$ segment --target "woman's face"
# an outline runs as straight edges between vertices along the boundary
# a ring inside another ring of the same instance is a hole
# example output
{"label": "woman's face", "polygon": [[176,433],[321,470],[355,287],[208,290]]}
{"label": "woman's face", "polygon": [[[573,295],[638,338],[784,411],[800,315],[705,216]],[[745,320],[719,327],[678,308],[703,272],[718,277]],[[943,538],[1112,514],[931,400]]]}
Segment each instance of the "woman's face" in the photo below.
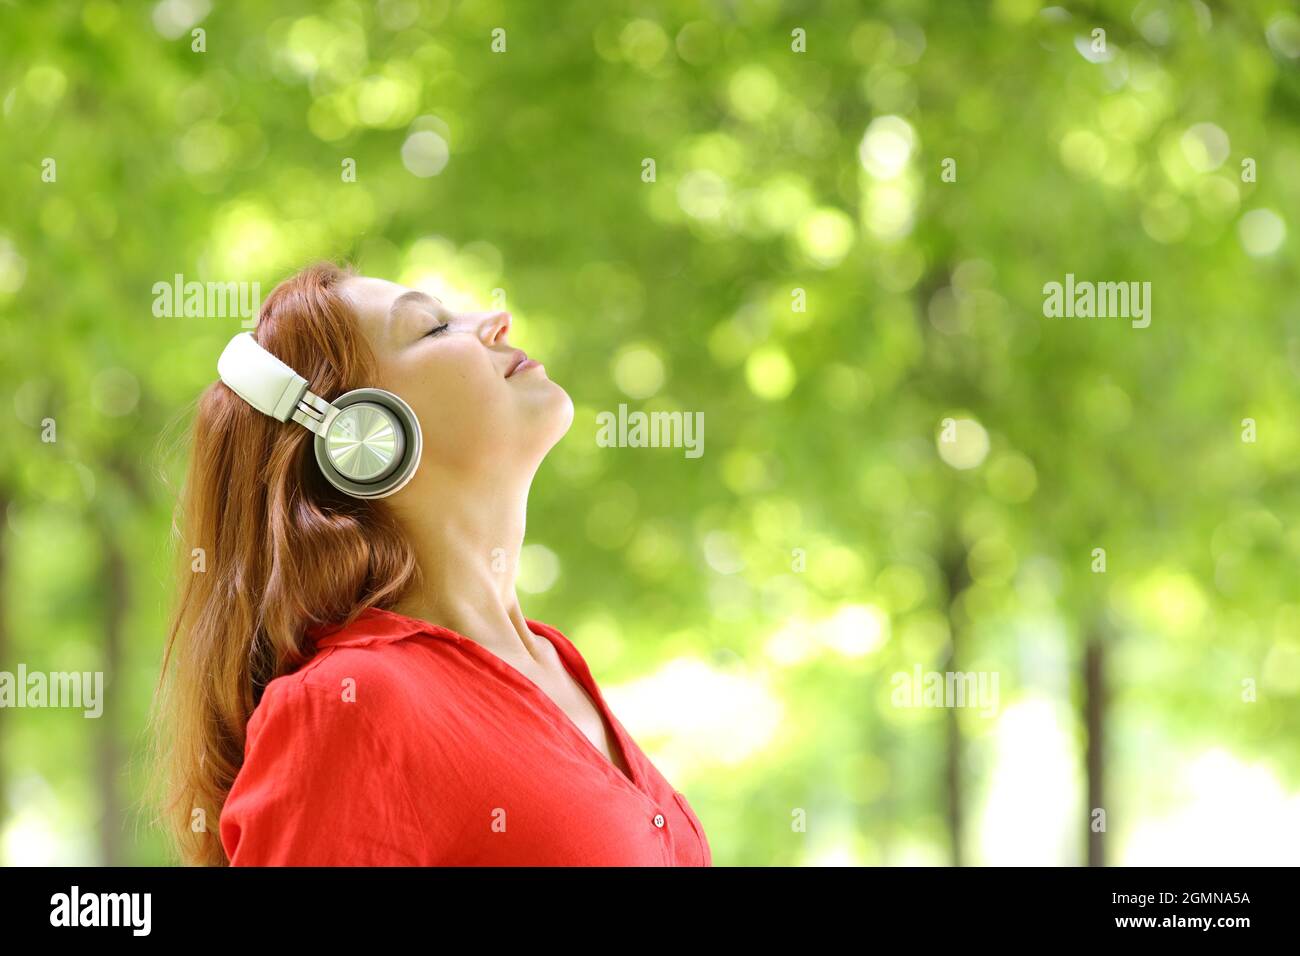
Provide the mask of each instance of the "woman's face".
{"label": "woman's face", "polygon": [[424,447],[420,472],[429,472],[427,464],[433,461],[455,473],[496,472],[506,463],[534,468],[572,424],[574,409],[568,393],[549,379],[543,366],[530,364],[514,372],[521,352],[509,344],[510,315],[505,312],[454,312],[432,296],[382,279],[352,275],[341,284],[340,293],[351,306],[376,358],[378,380],[368,385],[394,392],[412,407],[422,427]]}

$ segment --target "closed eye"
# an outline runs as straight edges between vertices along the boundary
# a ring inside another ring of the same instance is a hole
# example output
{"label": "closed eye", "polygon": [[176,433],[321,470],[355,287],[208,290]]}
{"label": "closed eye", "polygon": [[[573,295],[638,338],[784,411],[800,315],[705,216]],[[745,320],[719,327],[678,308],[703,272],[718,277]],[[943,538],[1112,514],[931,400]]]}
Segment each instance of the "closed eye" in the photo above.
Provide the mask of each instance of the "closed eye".
{"label": "closed eye", "polygon": [[426,335],[426,337],[432,337],[446,331],[449,327],[449,323],[445,323],[431,329]]}

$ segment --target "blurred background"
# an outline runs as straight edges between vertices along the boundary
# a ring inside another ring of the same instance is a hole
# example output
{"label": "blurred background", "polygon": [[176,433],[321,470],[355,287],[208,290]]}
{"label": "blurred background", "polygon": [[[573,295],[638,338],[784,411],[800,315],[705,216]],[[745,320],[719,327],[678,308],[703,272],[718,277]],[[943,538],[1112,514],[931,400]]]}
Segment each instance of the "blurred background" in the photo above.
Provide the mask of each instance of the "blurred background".
{"label": "blurred background", "polygon": [[[0,707],[0,860],[7,864],[168,863],[162,838],[141,815],[147,717],[174,595],[172,519],[193,403],[242,317],[158,309],[157,283],[257,283],[261,291],[321,256],[433,293],[455,308],[509,308],[515,339],[572,395],[578,414],[534,483],[520,586],[525,614],[558,627],[581,648],[614,711],[703,819],[717,865],[1274,864],[1300,860],[1300,494],[1295,479],[1300,328],[1296,210],[1300,208],[1300,20],[1292,3],[1149,0],[1139,3],[699,2],[108,2],[0,5],[0,670],[103,672],[103,711]],[[704,414],[704,452],[598,445],[597,415],[627,408]],[[1151,283],[1150,320],[1045,317],[1043,286],[1075,280]],[[981,677],[979,707],[905,692],[957,672]]]}

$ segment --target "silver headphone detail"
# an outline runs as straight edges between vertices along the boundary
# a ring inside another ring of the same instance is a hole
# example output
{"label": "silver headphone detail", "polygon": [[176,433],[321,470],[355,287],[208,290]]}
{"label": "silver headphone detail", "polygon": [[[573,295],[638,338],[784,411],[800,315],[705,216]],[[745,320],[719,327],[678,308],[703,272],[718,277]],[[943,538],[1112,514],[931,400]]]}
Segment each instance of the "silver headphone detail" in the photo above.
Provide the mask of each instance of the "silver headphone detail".
{"label": "silver headphone detail", "polygon": [[334,413],[329,414],[316,433],[315,455],[321,471],[334,486],[354,497],[367,498],[384,497],[402,488],[414,474],[422,452],[422,434],[416,417],[409,405],[394,393],[372,388],[362,388],[347,393],[333,401]]}
{"label": "silver headphone detail", "polygon": [[351,497],[374,498],[387,497],[406,485],[417,470],[422,452],[422,433],[417,417],[409,405],[395,393],[373,387],[351,390],[330,402],[310,391],[306,380],[256,342],[251,332],[240,332],[230,340],[217,362],[220,379],[255,409],[280,421],[296,421],[315,435],[314,450],[319,469],[330,484]]}

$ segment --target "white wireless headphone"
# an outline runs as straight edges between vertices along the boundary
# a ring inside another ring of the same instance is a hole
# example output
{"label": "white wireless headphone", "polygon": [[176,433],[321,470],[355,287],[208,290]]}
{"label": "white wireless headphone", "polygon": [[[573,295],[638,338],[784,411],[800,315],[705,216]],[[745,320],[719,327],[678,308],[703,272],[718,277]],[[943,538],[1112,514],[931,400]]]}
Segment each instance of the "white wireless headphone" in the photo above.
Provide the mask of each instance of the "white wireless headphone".
{"label": "white wireless headphone", "polygon": [[357,498],[381,498],[392,494],[409,482],[420,461],[423,435],[412,408],[397,395],[381,389],[363,388],[350,391],[330,402],[311,392],[305,379],[255,341],[251,332],[240,332],[230,340],[216,363],[221,380],[255,409],[284,423],[292,419],[315,434],[315,457],[325,478],[340,491]]}

